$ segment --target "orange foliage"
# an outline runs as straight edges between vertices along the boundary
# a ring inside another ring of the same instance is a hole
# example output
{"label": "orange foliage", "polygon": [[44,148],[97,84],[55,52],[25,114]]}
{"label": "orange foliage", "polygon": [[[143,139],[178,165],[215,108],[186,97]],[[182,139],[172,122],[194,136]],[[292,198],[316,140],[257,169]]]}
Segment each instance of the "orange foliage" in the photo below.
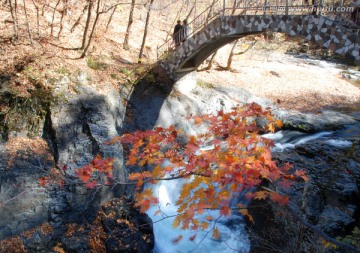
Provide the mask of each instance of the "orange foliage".
{"label": "orange foliage", "polygon": [[8,238],[2,241],[0,241],[0,252],[15,253],[25,253],[27,252],[21,239],[18,235],[17,237],[14,237]]}
{"label": "orange foliage", "polygon": [[[258,190],[246,195],[249,200],[253,199],[262,200],[268,199],[282,205],[288,204],[289,198],[279,193],[278,189],[290,187],[292,181],[298,178],[308,179],[303,171],[296,171],[295,175],[290,173],[291,165],[286,163],[282,168],[273,161],[270,149],[274,144],[272,140],[263,138],[259,133],[273,131],[282,124],[279,120],[275,120],[269,110],[263,110],[259,105],[252,103],[243,107],[235,108],[229,112],[220,111],[217,115],[204,115],[189,118],[197,125],[204,125],[208,128],[208,132],[193,136],[188,136],[185,144],[177,137],[183,134],[172,126],[165,128],[157,128],[153,130],[138,131],[115,138],[111,143],[119,141],[128,149],[127,166],[135,167],[137,172],[130,174],[129,179],[137,182],[136,205],[140,207],[142,212],[147,211],[151,205],[159,204],[157,198],[153,196],[151,189],[141,190],[144,183],[154,184],[159,180],[181,178],[185,180],[177,200],[178,214],[172,226],[184,229],[207,229],[215,219],[208,214],[205,221],[199,221],[196,217],[207,209],[215,209],[220,210],[220,216],[226,216],[231,215],[230,200],[238,196],[240,192],[257,187]],[[102,160],[98,156],[91,164],[83,167],[78,173],[79,177],[85,182],[89,182],[95,170],[110,171],[112,160]],[[238,211],[253,221],[252,217],[246,208],[239,206]],[[152,171],[138,171],[144,165],[153,167]],[[218,229],[214,227],[212,236],[216,239],[220,237]],[[270,182],[271,188],[260,187],[263,180]],[[258,122],[268,122],[260,127]],[[165,166],[164,162],[171,165]]]}

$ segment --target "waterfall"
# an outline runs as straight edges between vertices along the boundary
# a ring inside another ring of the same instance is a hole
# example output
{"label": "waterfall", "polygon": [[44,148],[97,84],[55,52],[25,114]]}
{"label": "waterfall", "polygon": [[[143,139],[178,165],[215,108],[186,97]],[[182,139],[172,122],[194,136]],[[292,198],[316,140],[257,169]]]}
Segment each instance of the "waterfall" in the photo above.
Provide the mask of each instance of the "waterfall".
{"label": "waterfall", "polygon": [[321,138],[332,134],[332,132],[326,131],[312,134],[308,134],[296,131],[289,131],[287,130],[283,131],[279,131],[275,133],[271,133],[262,135],[264,137],[275,141],[275,147],[271,150],[281,152],[285,150],[287,148],[293,148],[298,145],[303,144],[309,141]]}
{"label": "waterfall", "polygon": [[[147,213],[154,222],[155,246],[154,253],[178,253],[196,252],[217,253],[221,252],[228,253],[235,253],[233,252],[246,253],[250,251],[250,244],[242,217],[235,215],[233,217],[220,219],[217,224],[216,224],[220,231],[220,236],[219,240],[213,240],[211,232],[206,235],[207,231],[200,231],[182,230],[178,228],[174,228],[172,225],[174,218],[168,218],[160,220],[166,216],[171,216],[176,214],[177,207],[176,207],[175,203],[179,195],[180,190],[184,180],[182,179],[175,179],[177,180],[165,181],[161,181],[151,187],[153,188],[154,195],[158,197],[162,213],[157,215],[153,214],[158,210],[157,206],[151,208]],[[218,211],[207,211],[202,215],[204,220],[206,215],[211,215],[215,217],[219,216]],[[180,234],[184,237],[177,243],[173,243],[173,240],[179,237]],[[189,238],[196,234],[195,240],[191,241]],[[209,230],[212,228],[209,225]]]}
{"label": "waterfall", "polygon": [[[262,135],[264,137],[275,141],[275,147],[272,148],[272,151],[277,152],[281,152],[288,148],[294,148],[297,146],[316,139],[320,139],[325,144],[336,147],[341,148],[346,148],[351,146],[353,142],[346,140],[342,139],[346,133],[349,132],[349,129],[341,130],[336,132],[326,131],[310,134],[294,131],[284,130],[286,131],[279,131],[275,133],[271,133]],[[346,135],[345,136],[354,136],[356,133],[356,131],[350,131],[350,134]]]}
{"label": "waterfall", "polygon": [[[225,252],[232,253],[236,252],[243,253],[248,253],[250,250],[250,243],[242,216],[234,215],[220,219],[217,224],[221,234],[219,240],[213,239],[211,232],[207,234],[207,231],[200,231],[182,230],[178,228],[174,228],[172,225],[177,208],[175,204],[178,198],[184,179],[175,179],[177,180],[160,181],[155,185],[151,185],[154,195],[159,198],[159,206],[153,206],[147,213],[154,222],[155,246],[154,253],[178,253],[199,252],[212,253]],[[281,152],[288,148],[293,148],[301,144],[317,139],[328,145],[335,146],[341,148],[350,147],[353,142],[342,139],[344,133],[348,137],[347,129],[336,132],[332,132],[326,131],[312,134],[308,134],[295,131],[280,131],[275,133],[262,135],[263,137],[274,140],[276,144],[272,151]],[[218,211],[207,211],[202,217],[205,221],[205,216],[210,215],[217,217],[219,216]],[[181,234],[183,238],[178,243],[173,243],[174,239],[178,238]],[[359,133],[357,127],[355,131],[351,131],[352,135]],[[160,205],[161,214],[154,215],[159,209]],[[189,239],[196,233],[196,237],[193,241]],[[213,148],[209,146],[208,149]]]}

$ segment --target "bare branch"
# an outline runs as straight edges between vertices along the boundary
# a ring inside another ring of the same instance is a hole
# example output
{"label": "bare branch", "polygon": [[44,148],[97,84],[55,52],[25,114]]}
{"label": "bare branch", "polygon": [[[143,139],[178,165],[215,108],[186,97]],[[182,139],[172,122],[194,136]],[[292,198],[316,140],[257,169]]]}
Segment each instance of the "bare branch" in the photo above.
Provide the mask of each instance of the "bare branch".
{"label": "bare branch", "polygon": [[8,203],[14,200],[22,195],[27,191],[25,190],[24,190],[15,196],[5,201],[1,202],[0,203],[0,207],[2,207]]}
{"label": "bare branch", "polygon": [[346,250],[346,252],[352,251],[350,252],[360,253],[360,250],[353,246],[345,243],[340,242],[332,238],[325,233],[317,227],[311,224],[306,220],[297,214],[293,209],[288,206],[286,206],[286,209],[291,213],[293,217],[305,226],[310,229],[318,235],[327,241],[337,246],[342,249]]}

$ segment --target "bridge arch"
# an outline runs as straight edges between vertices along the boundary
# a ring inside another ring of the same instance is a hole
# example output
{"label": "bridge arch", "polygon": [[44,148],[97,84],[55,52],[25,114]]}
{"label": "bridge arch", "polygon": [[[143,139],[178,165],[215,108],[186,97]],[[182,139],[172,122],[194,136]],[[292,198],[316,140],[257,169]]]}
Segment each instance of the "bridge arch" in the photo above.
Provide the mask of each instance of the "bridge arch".
{"label": "bridge arch", "polygon": [[206,58],[219,48],[239,38],[252,34],[270,31],[284,33],[291,36],[296,36],[303,37],[308,41],[312,41],[341,55],[352,58],[358,65],[360,62],[360,57],[359,53],[360,47],[360,37],[356,32],[341,25],[336,21],[323,16],[313,15],[241,15],[235,16],[219,16],[196,33],[174,50],[168,53],[161,63],[170,75],[176,79],[177,75],[185,76],[185,74],[195,70]]}

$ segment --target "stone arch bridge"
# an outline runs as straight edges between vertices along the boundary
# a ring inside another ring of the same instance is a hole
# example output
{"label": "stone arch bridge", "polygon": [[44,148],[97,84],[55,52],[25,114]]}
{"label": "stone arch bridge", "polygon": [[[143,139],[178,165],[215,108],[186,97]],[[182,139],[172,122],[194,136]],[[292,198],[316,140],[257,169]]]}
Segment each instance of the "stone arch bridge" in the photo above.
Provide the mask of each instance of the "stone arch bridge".
{"label": "stone arch bridge", "polygon": [[267,31],[280,32],[292,36],[300,36],[309,41],[313,41],[325,48],[328,48],[341,55],[351,57],[358,65],[360,61],[359,49],[360,51],[360,37],[357,29],[352,29],[351,26],[340,25],[340,22],[321,15],[245,15],[227,16],[223,15],[216,18],[195,33],[179,46],[175,49],[164,54],[166,56],[161,59],[161,64],[166,71],[177,81],[185,77],[190,73],[195,71],[197,67],[217,49],[235,40],[248,35]]}

